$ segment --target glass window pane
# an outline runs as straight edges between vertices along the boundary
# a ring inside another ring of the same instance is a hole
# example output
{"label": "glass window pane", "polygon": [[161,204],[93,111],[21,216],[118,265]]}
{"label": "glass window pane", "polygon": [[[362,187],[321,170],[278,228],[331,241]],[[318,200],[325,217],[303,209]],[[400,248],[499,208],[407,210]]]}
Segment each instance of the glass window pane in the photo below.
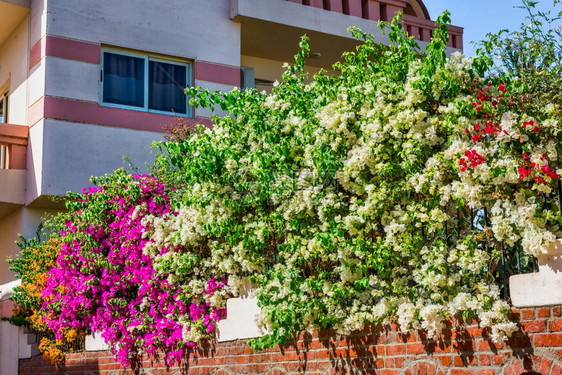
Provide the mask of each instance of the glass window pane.
{"label": "glass window pane", "polygon": [[144,107],[144,66],[145,60],[140,58],[115,54],[106,52],[104,53],[103,82],[103,102],[110,103],[141,107]]}
{"label": "glass window pane", "polygon": [[179,113],[180,114],[187,114],[186,96],[184,91],[187,85],[187,70],[186,66],[166,63],[155,61],[149,61],[149,109]]}

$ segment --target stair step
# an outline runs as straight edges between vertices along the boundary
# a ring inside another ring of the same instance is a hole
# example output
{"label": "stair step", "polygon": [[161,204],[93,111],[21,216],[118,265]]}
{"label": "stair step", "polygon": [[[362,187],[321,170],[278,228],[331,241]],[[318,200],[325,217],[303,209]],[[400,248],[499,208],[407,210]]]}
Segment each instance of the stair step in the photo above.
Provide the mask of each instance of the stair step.
{"label": "stair step", "polygon": [[29,333],[27,334],[26,335],[27,343],[28,345],[32,345],[37,343],[37,336],[38,335]]}

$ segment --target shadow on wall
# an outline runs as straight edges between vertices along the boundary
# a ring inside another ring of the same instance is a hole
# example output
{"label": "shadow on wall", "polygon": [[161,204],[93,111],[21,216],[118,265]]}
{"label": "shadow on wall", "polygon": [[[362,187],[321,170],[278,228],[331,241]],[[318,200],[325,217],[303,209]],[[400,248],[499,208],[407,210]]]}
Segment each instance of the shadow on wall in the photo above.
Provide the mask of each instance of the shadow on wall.
{"label": "shadow on wall", "polygon": [[[490,330],[479,328],[476,320],[450,319],[439,340],[431,340],[421,331],[410,334],[402,334],[396,325],[372,326],[344,337],[337,336],[335,331],[329,330],[303,334],[285,346],[261,351],[252,351],[245,340],[236,340],[218,343],[210,343],[187,357],[183,368],[166,368],[162,361],[146,358],[138,370],[139,374],[203,374],[220,375],[251,374],[279,375],[290,374],[332,375],[339,374],[412,375],[562,375],[562,321],[561,306],[514,310],[513,317],[518,322],[520,330],[503,345],[492,343]],[[28,359],[20,360],[20,375],[57,374],[91,374],[110,375],[133,374],[115,363],[111,354],[105,351],[68,354],[65,367],[58,369],[49,365],[39,356]]]}

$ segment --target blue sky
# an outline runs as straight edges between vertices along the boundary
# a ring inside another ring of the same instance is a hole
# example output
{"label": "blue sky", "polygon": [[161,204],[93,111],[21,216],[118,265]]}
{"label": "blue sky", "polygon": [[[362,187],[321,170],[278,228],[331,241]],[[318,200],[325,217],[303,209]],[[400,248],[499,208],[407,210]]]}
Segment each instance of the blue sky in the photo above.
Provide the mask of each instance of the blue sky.
{"label": "blue sky", "polygon": [[[444,10],[447,9],[451,12],[452,24],[459,26],[464,27],[464,52],[466,56],[473,56],[475,52],[475,47],[469,42],[482,40],[487,33],[491,32],[495,33],[502,29],[516,30],[520,28],[521,23],[525,22],[526,10],[514,8],[514,6],[522,5],[520,0],[423,0],[433,20]],[[548,10],[553,9],[553,0],[540,0],[537,9],[544,10]],[[556,4],[556,12],[562,10],[562,4]]]}

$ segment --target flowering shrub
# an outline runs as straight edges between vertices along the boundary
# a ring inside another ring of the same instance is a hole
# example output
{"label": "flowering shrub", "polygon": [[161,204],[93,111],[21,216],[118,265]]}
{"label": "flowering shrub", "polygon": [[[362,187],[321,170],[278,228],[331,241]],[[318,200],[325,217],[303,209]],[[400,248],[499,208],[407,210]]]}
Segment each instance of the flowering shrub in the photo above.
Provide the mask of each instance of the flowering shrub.
{"label": "flowering shrub", "polygon": [[[63,360],[65,346],[84,333],[73,328],[65,329],[58,339],[53,338],[54,334],[47,325],[48,317],[42,306],[42,291],[46,287],[47,273],[55,264],[60,246],[59,237],[50,233],[52,228],[45,232],[40,227],[36,238],[26,239],[22,237],[18,243],[21,250],[20,257],[9,260],[12,265],[11,270],[17,273],[17,278],[21,279],[21,285],[14,288],[14,293],[11,298],[16,302],[12,316],[9,320],[12,324],[28,327],[35,331],[46,334],[38,345],[45,359],[53,363],[59,362]],[[41,243],[41,235],[49,237]],[[51,226],[54,222],[49,222]]]}
{"label": "flowering shrub", "polygon": [[[46,287],[43,291],[44,305],[50,317],[48,324],[59,340],[68,328],[92,332],[99,332],[122,364],[135,366],[143,353],[154,354],[158,351],[165,351],[168,364],[179,362],[182,356],[199,341],[214,332],[215,324],[225,313],[224,306],[226,295],[223,282],[211,277],[197,279],[197,283],[186,285],[175,283],[173,275],[158,270],[154,267],[153,258],[142,249],[151,242],[152,226],[146,217],[153,216],[175,215],[171,211],[166,187],[154,177],[135,175],[130,176],[120,171],[99,180],[98,186],[73,195],[67,206],[69,213],[63,216],[64,228],[60,234],[62,244],[57,260],[57,265],[50,270]],[[158,254],[164,258],[176,253],[180,248],[171,246],[158,249]],[[197,267],[196,260],[188,265],[179,260],[178,265]]]}
{"label": "flowering shrub", "polygon": [[504,341],[518,328],[509,319],[509,304],[501,298],[494,274],[506,246],[521,245],[528,257],[544,252],[554,238],[562,236],[560,208],[555,202],[555,188],[560,185],[560,103],[534,99],[523,81],[508,75],[485,77],[490,59],[446,55],[448,14],[440,16],[434,38],[424,52],[403,31],[399,18],[387,25],[391,47],[378,46],[370,35],[351,29],[364,42],[335,65],[338,75],[318,74],[311,79],[304,72],[309,49],[304,37],[300,51],[271,94],[236,90],[225,94],[190,88],[193,104],[228,110],[229,116],[216,119],[213,131],[202,128],[185,139],[181,130],[163,144],[150,176],[128,175],[120,171],[101,179],[96,187],[70,196],[69,212],[59,217],[61,246],[55,266],[50,270],[42,297],[50,328],[61,338],[68,329],[101,333],[121,363],[135,366],[143,353],[167,352],[167,363],[178,362],[192,346],[213,334],[216,322],[225,315],[225,298],[235,295],[245,275],[254,283],[262,314],[259,322],[269,335],[251,342],[255,348],[281,344],[299,331],[332,327],[344,335],[367,324],[397,322],[404,333],[424,328],[432,338],[438,338],[449,315],[478,316],[481,326],[489,328],[494,341]]}
{"label": "flowering shrub", "polygon": [[[346,54],[336,66],[339,75],[317,74],[309,84],[304,73],[304,61],[309,51],[304,39],[295,64],[289,67],[272,94],[234,91],[224,95],[207,91],[190,90],[196,105],[219,106],[232,114],[224,118],[216,118],[213,131],[201,131],[184,141],[165,143],[167,153],[158,158],[157,175],[173,184],[174,181],[183,181],[177,195],[178,215],[153,220],[156,236],[153,250],[156,265],[166,260],[154,253],[163,246],[181,246],[183,250],[175,256],[207,253],[209,266],[232,275],[247,275],[257,284],[257,294],[263,313],[260,322],[269,335],[253,341],[256,348],[285,342],[296,331],[335,327],[341,334],[362,328],[367,323],[397,321],[404,332],[425,328],[432,337],[439,337],[445,318],[455,314],[478,316],[483,327],[490,327],[493,340],[504,341],[518,328],[508,319],[509,305],[501,297],[492,273],[497,266],[504,243],[520,242],[530,256],[544,250],[559,232],[559,210],[543,199],[559,181],[558,153],[561,146],[558,121],[560,108],[546,103],[527,103],[515,81],[505,78],[482,79],[487,61],[465,59],[455,53],[451,58],[445,58],[446,27],[439,27],[426,51],[420,51],[413,39],[407,37],[395,19],[387,35],[394,44],[388,48],[375,45],[372,37],[357,30],[353,32],[366,40],[355,52]],[[229,283],[233,285],[239,280],[231,276]],[[438,21],[448,23],[446,15]],[[180,269],[177,276],[186,280]]]}

